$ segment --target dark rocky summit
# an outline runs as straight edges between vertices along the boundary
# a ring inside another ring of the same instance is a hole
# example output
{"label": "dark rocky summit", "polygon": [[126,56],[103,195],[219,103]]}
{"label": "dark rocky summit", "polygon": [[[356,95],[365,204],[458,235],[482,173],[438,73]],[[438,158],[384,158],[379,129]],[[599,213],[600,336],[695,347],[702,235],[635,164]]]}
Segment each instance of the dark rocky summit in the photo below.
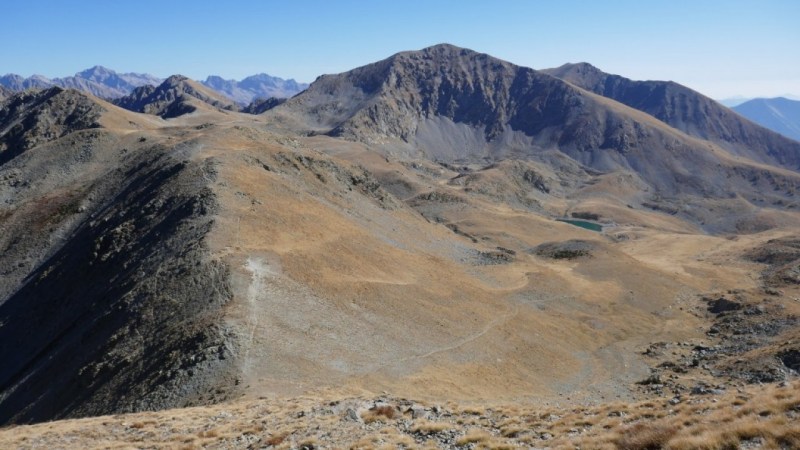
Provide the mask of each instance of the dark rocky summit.
{"label": "dark rocky summit", "polygon": [[266,99],[260,98],[256,99],[251,103],[247,106],[242,109],[242,112],[252,114],[261,114],[279,105],[283,104],[287,100],[284,98],[271,97]]}
{"label": "dark rocky summit", "polygon": [[130,95],[119,99],[114,102],[117,106],[136,112],[157,115],[163,118],[171,118],[196,111],[197,107],[191,100],[197,100],[217,108],[236,111],[238,107],[231,101],[195,82],[181,75],[175,75],[170,77],[157,87],[145,86],[135,89]]}

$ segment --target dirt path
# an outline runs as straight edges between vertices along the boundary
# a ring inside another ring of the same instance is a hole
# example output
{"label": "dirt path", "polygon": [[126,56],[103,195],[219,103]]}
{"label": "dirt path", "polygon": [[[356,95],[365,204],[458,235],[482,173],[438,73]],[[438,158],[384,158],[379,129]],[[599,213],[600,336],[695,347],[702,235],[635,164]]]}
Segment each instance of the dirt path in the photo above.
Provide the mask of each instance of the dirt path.
{"label": "dirt path", "polygon": [[259,324],[258,303],[258,298],[265,289],[266,285],[266,278],[274,273],[262,258],[249,257],[244,266],[251,276],[251,281],[247,289],[248,313],[246,318],[248,330],[248,336],[244,354],[244,369],[246,373],[253,368],[253,362],[250,356],[250,351],[254,344],[255,334]]}
{"label": "dirt path", "polygon": [[417,359],[424,359],[437,354],[455,350],[482,337],[491,330],[509,321],[519,313],[519,308],[516,304],[512,310],[508,311],[501,317],[495,319],[486,324],[481,330],[464,338],[457,340],[454,344],[436,348],[426,353],[419,355],[410,356],[394,362],[391,364],[401,363]]}

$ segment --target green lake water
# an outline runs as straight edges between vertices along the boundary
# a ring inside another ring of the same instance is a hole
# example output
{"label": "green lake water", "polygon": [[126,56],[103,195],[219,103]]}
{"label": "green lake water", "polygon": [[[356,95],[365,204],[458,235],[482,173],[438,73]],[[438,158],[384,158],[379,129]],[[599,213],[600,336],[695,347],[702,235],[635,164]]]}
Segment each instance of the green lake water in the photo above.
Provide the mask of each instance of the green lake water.
{"label": "green lake water", "polygon": [[556,219],[559,221],[568,223],[591,231],[600,232],[602,231],[603,227],[602,225],[596,223],[583,220],[567,219]]}

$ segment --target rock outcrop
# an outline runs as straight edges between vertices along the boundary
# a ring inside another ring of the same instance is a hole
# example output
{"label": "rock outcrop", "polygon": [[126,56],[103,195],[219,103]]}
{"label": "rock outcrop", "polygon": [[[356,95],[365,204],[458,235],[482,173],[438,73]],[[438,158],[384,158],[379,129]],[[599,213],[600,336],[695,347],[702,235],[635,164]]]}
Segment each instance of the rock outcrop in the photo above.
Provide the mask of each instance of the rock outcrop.
{"label": "rock outcrop", "polygon": [[33,90],[17,94],[7,99],[0,112],[0,166],[29,149],[79,130],[99,127],[97,121],[104,110],[99,104],[80,92],[55,87],[45,90]]}

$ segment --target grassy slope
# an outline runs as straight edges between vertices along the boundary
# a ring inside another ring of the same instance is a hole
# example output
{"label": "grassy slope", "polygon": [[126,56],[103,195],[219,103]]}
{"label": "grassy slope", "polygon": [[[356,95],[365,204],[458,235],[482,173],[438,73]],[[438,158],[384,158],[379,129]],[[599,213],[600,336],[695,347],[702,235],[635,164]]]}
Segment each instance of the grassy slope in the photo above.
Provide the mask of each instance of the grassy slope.
{"label": "grassy slope", "polygon": [[633,449],[661,448],[670,449],[724,449],[746,445],[750,448],[798,448],[800,440],[797,424],[800,417],[800,382],[790,384],[753,386],[716,395],[685,396],[678,400],[662,398],[636,403],[612,403],[597,407],[573,406],[556,408],[533,404],[468,404],[451,402],[443,405],[416,403],[392,397],[301,397],[278,401],[265,399],[203,407],[62,421],[0,429],[0,445],[4,448],[142,448],[175,449],[248,447],[267,448],[449,448],[459,445],[475,444],[475,448],[502,449],[540,447],[556,448]]}

